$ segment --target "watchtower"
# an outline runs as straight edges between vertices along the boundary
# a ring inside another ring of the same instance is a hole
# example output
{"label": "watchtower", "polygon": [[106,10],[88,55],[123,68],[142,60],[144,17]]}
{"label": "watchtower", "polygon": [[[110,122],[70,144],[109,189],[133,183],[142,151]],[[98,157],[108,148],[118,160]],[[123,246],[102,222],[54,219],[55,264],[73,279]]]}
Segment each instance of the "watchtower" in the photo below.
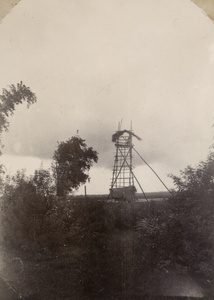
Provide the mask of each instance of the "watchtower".
{"label": "watchtower", "polygon": [[119,125],[118,131],[112,135],[112,141],[115,145],[115,158],[114,162],[112,179],[111,183],[110,192],[108,198],[119,200],[130,201],[137,199],[135,194],[136,190],[134,183],[134,179],[137,183],[141,190],[144,199],[148,200],[144,191],[140,183],[133,172],[133,164],[132,166],[133,154],[132,156],[133,151],[140,157],[144,164],[146,164],[160,181],[170,194],[172,195],[171,192],[164,183],[158,175],[154,170],[145,160],[138,152],[134,147],[132,142],[133,138],[140,140],[142,139],[134,134],[132,130],[120,130],[121,125]]}
{"label": "watchtower", "polygon": [[114,199],[130,201],[136,199],[135,195],[136,189],[134,185],[134,177],[132,162],[133,157],[132,153],[133,145],[132,141],[133,137],[137,138],[138,140],[142,140],[138,136],[133,133],[132,130],[118,130],[112,137],[112,141],[115,145],[115,157],[110,192],[110,197]]}

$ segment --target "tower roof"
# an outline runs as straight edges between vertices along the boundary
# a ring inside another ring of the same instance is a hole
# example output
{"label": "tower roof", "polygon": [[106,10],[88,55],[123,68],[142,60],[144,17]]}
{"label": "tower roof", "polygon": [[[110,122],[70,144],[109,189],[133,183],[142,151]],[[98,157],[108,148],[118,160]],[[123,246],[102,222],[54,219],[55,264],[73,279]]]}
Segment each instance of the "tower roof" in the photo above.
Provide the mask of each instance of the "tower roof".
{"label": "tower roof", "polygon": [[112,142],[116,142],[119,138],[119,137],[125,133],[129,133],[128,134],[133,136],[137,138],[138,140],[142,140],[139,136],[135,135],[132,131],[128,130],[124,130],[122,131],[118,131],[114,134],[112,136]]}

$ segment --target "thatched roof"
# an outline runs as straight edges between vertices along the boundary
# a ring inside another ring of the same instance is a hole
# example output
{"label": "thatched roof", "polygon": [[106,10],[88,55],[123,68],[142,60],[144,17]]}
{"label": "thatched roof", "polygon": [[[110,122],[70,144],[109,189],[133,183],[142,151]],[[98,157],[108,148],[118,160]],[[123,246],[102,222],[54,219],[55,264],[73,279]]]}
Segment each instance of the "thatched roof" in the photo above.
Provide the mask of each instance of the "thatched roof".
{"label": "thatched roof", "polygon": [[136,135],[131,131],[127,130],[122,130],[124,131],[118,131],[114,134],[112,136],[112,142],[116,142],[119,138],[119,137],[125,133],[129,133],[128,134],[133,136],[137,138],[138,140],[142,140],[141,138]]}

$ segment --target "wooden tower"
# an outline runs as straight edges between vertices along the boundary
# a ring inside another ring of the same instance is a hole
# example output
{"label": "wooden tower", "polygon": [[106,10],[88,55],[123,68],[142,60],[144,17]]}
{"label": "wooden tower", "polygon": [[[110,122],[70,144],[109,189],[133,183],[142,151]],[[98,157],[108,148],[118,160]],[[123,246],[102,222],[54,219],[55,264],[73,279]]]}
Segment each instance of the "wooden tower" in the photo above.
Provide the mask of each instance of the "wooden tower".
{"label": "wooden tower", "polygon": [[112,137],[112,141],[115,145],[115,157],[110,192],[110,197],[114,199],[131,201],[137,198],[135,196],[136,189],[134,185],[134,177],[132,162],[133,157],[132,154],[133,145],[132,140],[135,136],[138,140],[142,140],[137,136],[130,130],[118,130]]}

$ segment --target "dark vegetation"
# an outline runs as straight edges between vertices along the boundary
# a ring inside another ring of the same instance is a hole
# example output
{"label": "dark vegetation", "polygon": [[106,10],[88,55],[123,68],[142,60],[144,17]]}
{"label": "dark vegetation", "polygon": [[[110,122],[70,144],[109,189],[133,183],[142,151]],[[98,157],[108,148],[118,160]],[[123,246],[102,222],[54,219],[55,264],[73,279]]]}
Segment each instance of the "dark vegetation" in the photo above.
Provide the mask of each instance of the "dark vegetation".
{"label": "dark vegetation", "polygon": [[[175,185],[174,196],[167,200],[129,203],[123,202],[108,202],[104,199],[75,197],[67,194],[89,179],[88,172],[93,162],[97,162],[97,152],[86,146],[85,141],[77,136],[59,144],[54,156],[54,176],[50,170],[36,170],[33,176],[27,177],[23,170],[11,177],[2,177],[1,218],[1,274],[18,293],[27,299],[149,299],[146,295],[165,293],[161,289],[165,278],[175,273],[191,276],[211,299],[213,295],[214,275],[214,214],[214,152],[209,153],[206,161],[202,162],[195,168],[189,166],[178,176],[170,175]],[[14,104],[21,104],[20,96],[24,97],[21,84],[17,89],[13,85],[10,92],[4,91],[0,110],[2,122],[0,129],[8,128],[7,115],[14,110]],[[34,94],[29,93],[30,97],[30,103],[35,101]],[[7,97],[12,100],[7,105]],[[28,93],[30,88],[24,89]]]}
{"label": "dark vegetation", "polygon": [[[10,85],[8,89],[3,88],[2,93],[0,96],[0,157],[2,154],[2,133],[3,131],[7,131],[9,127],[9,124],[8,117],[14,114],[14,113],[16,106],[22,104],[23,102],[27,103],[27,107],[28,107],[37,101],[36,95],[30,90],[30,88],[23,84],[22,80],[21,82],[16,85]],[[4,167],[0,162],[0,175],[4,174]],[[1,189],[3,184],[2,180],[2,176],[0,176],[0,191]]]}
{"label": "dark vegetation", "polygon": [[77,136],[71,138],[65,142],[58,143],[57,149],[54,154],[53,159],[53,165],[54,173],[56,180],[56,192],[57,196],[64,196],[73,190],[78,188],[82,184],[86,183],[86,181],[90,179],[88,172],[92,166],[94,161],[96,163],[98,160],[98,153],[91,147],[87,147],[87,146],[84,140]]}
{"label": "dark vegetation", "polygon": [[8,130],[9,125],[8,118],[9,116],[14,114],[15,109],[17,105],[24,103],[22,102],[27,102],[28,107],[37,101],[36,95],[30,90],[30,88],[25,86],[22,81],[21,82],[17,84],[17,86],[13,85],[13,84],[9,86],[9,89],[3,89],[2,94],[1,96],[0,94],[0,132],[1,134],[4,130]]}
{"label": "dark vegetation", "polygon": [[37,176],[29,179],[20,171],[11,181],[5,185],[5,192],[2,198],[2,249],[7,255],[7,269],[5,276],[22,296],[31,299],[132,299],[134,295],[139,294],[143,295],[160,293],[161,279],[173,270],[185,274],[191,275],[208,293],[212,293],[214,263],[213,258],[213,235],[214,223],[212,199],[201,199],[183,198],[183,194],[177,193],[174,198],[169,200],[131,203],[109,202],[98,200],[70,197],[57,197],[53,194],[52,186],[44,192],[37,185]]}

